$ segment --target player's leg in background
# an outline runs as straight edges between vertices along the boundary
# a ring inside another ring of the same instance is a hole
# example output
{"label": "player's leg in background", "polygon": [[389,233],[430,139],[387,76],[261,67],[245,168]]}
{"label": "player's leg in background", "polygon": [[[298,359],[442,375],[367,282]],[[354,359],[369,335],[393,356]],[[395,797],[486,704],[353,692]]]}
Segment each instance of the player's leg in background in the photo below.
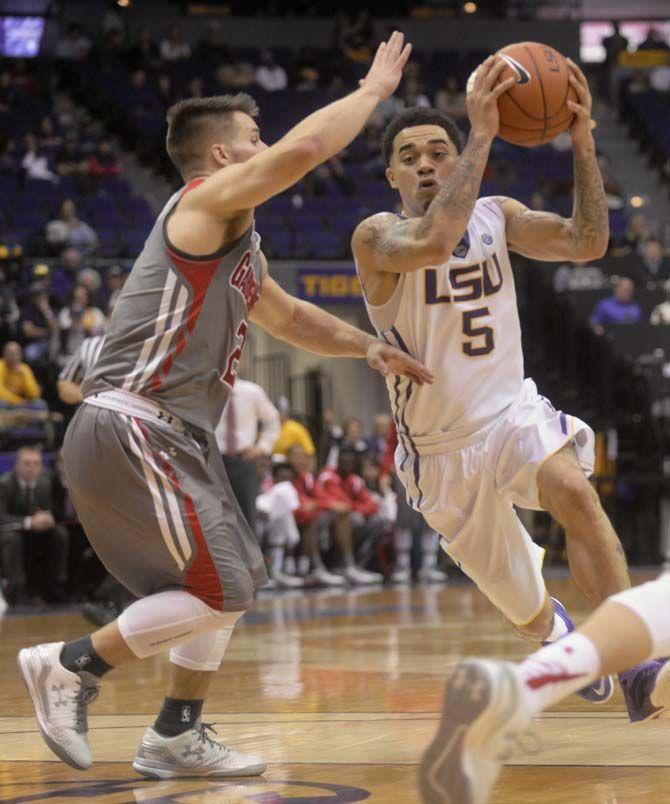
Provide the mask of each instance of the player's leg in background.
{"label": "player's leg in background", "polygon": [[565,528],[568,560],[575,583],[595,607],[609,596],[630,587],[630,582],[625,555],[620,542],[601,504],[597,493],[586,477],[572,445],[568,444],[546,460],[539,471],[537,481],[541,504]]}
{"label": "player's leg in background", "polygon": [[[629,588],[630,584],[626,559],[622,546],[601,504],[598,496],[583,472],[571,443],[546,460],[538,474],[538,486],[541,504],[564,526],[569,566],[576,584],[595,607],[608,597]],[[631,721],[641,720],[649,704],[649,693],[662,666],[658,661],[638,664],[619,677]]]}

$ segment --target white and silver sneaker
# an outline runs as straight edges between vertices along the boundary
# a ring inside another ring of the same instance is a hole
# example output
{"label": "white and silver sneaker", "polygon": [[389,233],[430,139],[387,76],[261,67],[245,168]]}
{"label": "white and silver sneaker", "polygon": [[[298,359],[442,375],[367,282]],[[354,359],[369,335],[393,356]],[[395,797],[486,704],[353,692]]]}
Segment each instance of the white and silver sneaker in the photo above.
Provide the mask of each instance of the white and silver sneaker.
{"label": "white and silver sneaker", "polygon": [[342,587],[346,586],[346,581],[344,577],[330,572],[323,566],[315,568],[307,577],[307,581],[312,584],[329,586],[334,587]]}
{"label": "white and silver sneaker", "polygon": [[138,773],[151,778],[165,779],[183,777],[219,777],[254,776],[262,774],[266,768],[266,764],[259,756],[243,754],[212,740],[206,731],[216,732],[211,724],[205,724],[198,721],[193,729],[174,737],[163,737],[151,727],[147,728],[132,766]]}
{"label": "white and silver sneaker", "polygon": [[91,766],[92,759],[87,737],[87,706],[97,697],[99,688],[95,676],[84,671],[79,674],[68,670],[60,663],[60,655],[64,642],[42,644],[21,650],[18,655],[18,662],[26,686],[33,703],[39,728],[46,743],[59,758],[76,769],[85,770]]}
{"label": "white and silver sneaker", "polygon": [[411,583],[411,569],[397,569],[392,573],[391,578],[391,582],[395,584],[407,584]]}
{"label": "white and silver sneaker", "polygon": [[428,583],[440,583],[442,584],[447,583],[447,575],[441,570],[435,567],[426,567],[419,570],[418,577],[421,582]]}
{"label": "white and silver sneaker", "polygon": [[345,567],[344,576],[352,585],[382,584],[384,579],[383,575],[379,573],[369,572],[355,565]]}
{"label": "white and silver sneaker", "polygon": [[506,752],[509,756],[511,744],[523,733],[527,732],[532,718],[523,708],[520,683],[510,663],[479,660],[469,660],[458,664],[447,685],[444,699],[442,719],[438,732],[422,758],[419,774],[421,792],[423,804],[487,804]]}
{"label": "white and silver sneaker", "polygon": [[293,575],[290,575],[280,571],[274,571],[271,576],[279,588],[287,589],[296,588],[302,588],[305,586],[305,582],[304,578]]}

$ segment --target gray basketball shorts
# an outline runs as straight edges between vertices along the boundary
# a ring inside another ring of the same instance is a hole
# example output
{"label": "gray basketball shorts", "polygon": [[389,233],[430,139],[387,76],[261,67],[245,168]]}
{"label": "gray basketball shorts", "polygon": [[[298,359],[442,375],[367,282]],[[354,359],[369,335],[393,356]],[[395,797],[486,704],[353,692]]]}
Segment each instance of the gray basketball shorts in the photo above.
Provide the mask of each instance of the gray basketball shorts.
{"label": "gray basketball shorts", "polygon": [[63,450],[65,471],[73,504],[91,545],[109,572],[136,595],[144,596],[170,589],[182,589],[198,597],[215,610],[242,611],[249,607],[255,590],[268,583],[262,552],[233,495],[213,434],[196,436],[173,429],[169,425],[84,403],[79,407],[66,432]]}

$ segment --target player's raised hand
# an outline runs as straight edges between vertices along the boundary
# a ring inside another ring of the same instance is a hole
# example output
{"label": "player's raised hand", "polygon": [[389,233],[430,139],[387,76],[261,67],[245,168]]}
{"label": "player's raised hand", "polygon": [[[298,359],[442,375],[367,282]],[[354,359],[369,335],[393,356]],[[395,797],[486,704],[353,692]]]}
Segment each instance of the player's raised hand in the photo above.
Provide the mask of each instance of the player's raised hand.
{"label": "player's raised hand", "polygon": [[361,86],[374,92],[378,95],[380,100],[384,100],[394,93],[402,77],[402,71],[409,57],[412,48],[411,44],[404,44],[404,35],[396,30],[387,41],[380,43],[371,66],[365,78],[360,82]]}
{"label": "player's raised hand", "polygon": [[503,82],[498,83],[499,78],[506,66],[504,60],[490,56],[475,71],[468,82],[466,101],[468,115],[473,133],[487,136],[492,140],[498,133],[500,122],[497,102],[499,97],[513,86],[517,80],[512,76]]}
{"label": "player's raised hand", "polygon": [[594,126],[591,118],[592,106],[592,98],[586,77],[581,70],[569,57],[567,61],[569,70],[569,83],[578,95],[578,102],[568,100],[567,105],[575,115],[574,121],[570,129],[570,133],[573,143],[579,145],[588,143],[591,139],[591,131]]}
{"label": "player's raised hand", "polygon": [[377,340],[368,347],[366,356],[369,366],[378,371],[384,376],[391,374],[397,374],[407,376],[419,385],[426,383],[432,384],[434,380],[433,374],[419,361],[397,348]]}

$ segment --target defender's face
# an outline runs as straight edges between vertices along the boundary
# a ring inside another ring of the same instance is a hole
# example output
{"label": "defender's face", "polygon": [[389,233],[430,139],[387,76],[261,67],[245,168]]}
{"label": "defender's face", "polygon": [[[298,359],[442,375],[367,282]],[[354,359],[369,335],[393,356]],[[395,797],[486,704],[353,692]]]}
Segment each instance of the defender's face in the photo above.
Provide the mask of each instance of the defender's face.
{"label": "defender's face", "polygon": [[397,134],[394,141],[392,158],[386,173],[390,185],[399,191],[405,211],[414,216],[423,215],[432,200],[447,180],[458,157],[458,150],[442,127],[435,125],[419,125],[404,129]]}
{"label": "defender's face", "polygon": [[242,163],[269,147],[262,141],[259,127],[253,118],[242,112],[234,112],[232,135],[229,142],[224,147],[230,156],[229,163]]}

